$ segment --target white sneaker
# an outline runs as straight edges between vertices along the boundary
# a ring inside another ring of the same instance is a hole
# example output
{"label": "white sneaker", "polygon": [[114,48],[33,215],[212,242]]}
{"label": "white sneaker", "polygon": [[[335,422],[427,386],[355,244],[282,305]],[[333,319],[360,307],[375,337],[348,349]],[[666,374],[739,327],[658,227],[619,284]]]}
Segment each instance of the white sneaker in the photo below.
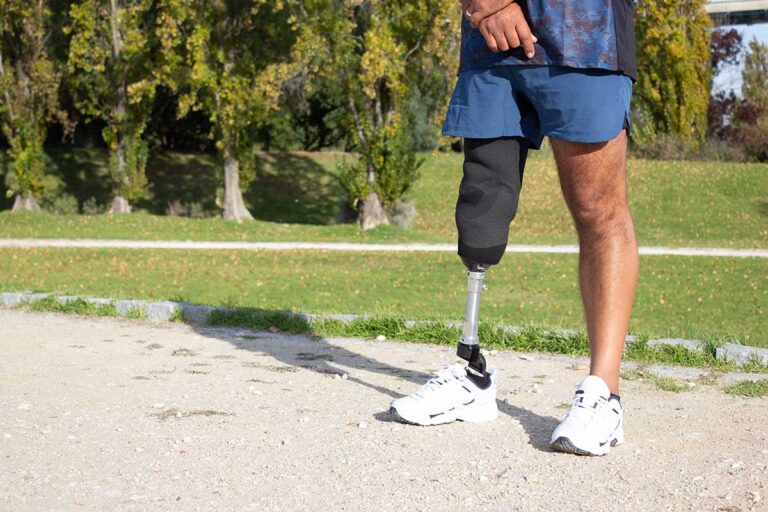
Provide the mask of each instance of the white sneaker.
{"label": "white sneaker", "polygon": [[481,422],[493,420],[499,415],[496,401],[496,368],[489,370],[491,384],[485,389],[481,389],[467,377],[465,366],[455,364],[442,369],[415,393],[392,402],[390,411],[398,421],[422,426],[443,424],[458,420],[470,422]]}
{"label": "white sneaker", "polygon": [[574,397],[572,405],[566,417],[554,431],[551,440],[552,450],[580,455],[592,455],[597,456],[606,455],[612,447],[624,443],[623,422],[623,413],[619,400],[610,400],[610,392],[608,386],[601,378],[594,376],[588,376],[582,383]]}

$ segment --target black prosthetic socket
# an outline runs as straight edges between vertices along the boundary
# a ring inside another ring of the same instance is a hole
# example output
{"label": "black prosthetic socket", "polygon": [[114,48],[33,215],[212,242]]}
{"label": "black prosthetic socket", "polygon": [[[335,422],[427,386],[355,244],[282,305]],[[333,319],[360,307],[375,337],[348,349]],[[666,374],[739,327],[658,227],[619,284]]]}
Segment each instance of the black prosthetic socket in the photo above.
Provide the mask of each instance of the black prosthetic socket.
{"label": "black prosthetic socket", "polygon": [[456,222],[459,234],[458,253],[465,261],[476,262],[488,266],[498,264],[501,260],[507,247],[510,223],[516,215],[528,148],[527,139],[505,137],[494,139],[464,139],[464,173],[456,209]]}

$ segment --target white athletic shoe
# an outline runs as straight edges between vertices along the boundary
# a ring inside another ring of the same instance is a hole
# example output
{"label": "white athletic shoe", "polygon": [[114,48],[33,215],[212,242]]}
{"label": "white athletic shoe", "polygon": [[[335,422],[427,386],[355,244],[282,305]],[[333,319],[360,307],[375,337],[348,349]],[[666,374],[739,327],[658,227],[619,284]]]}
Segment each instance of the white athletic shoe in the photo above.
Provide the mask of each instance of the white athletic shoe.
{"label": "white athletic shoe", "polygon": [[554,431],[551,440],[552,450],[580,455],[592,455],[597,456],[606,455],[611,447],[624,443],[623,422],[623,414],[621,406],[618,400],[610,400],[610,392],[608,386],[601,378],[594,376],[588,376],[582,383],[574,397],[572,405],[566,417]]}
{"label": "white athletic shoe", "polygon": [[443,424],[458,420],[470,422],[482,422],[496,419],[498,412],[496,401],[496,368],[489,370],[491,384],[485,389],[481,389],[467,377],[465,366],[455,364],[442,369],[415,393],[392,402],[390,411],[397,420],[407,423],[425,426]]}

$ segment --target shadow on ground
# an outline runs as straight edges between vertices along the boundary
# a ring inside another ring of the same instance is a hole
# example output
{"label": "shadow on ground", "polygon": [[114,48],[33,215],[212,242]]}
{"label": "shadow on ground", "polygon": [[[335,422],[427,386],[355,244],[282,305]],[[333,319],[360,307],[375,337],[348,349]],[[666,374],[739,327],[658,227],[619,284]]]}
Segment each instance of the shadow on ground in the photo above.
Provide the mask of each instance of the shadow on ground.
{"label": "shadow on ground", "polygon": [[[280,367],[264,367],[276,372],[290,372],[300,368],[312,371],[330,378],[340,374],[347,374],[347,380],[382,394],[382,404],[387,404],[393,399],[399,398],[403,394],[361,377],[355,370],[360,370],[402,379],[411,384],[414,391],[431,377],[428,373],[406,369],[359,354],[345,347],[330,344],[325,339],[309,334],[292,335],[288,344],[282,338],[280,343],[275,343],[270,334],[248,328],[239,328],[231,326],[221,327],[196,324],[190,324],[197,333],[207,337],[212,337],[229,343],[241,350],[246,350],[270,356],[284,365]],[[529,438],[529,444],[541,451],[550,451],[549,444],[550,435],[560,421],[556,418],[537,414],[531,411],[511,404],[505,399],[496,399],[500,412],[509,416],[519,422]],[[374,415],[374,419],[385,422],[395,421],[385,408],[380,412]],[[265,316],[276,312],[264,312]]]}
{"label": "shadow on ground", "polygon": [[756,207],[757,207],[757,211],[762,215],[766,217],[768,217],[768,201],[763,200],[759,200],[761,201],[758,201]]}
{"label": "shadow on ground", "polygon": [[244,197],[255,218],[275,222],[303,224],[325,225],[334,223],[342,194],[336,176],[308,155],[295,152],[280,152],[268,153],[260,152],[255,159],[255,179],[244,193]]}
{"label": "shadow on ground", "polygon": [[[333,165],[328,155],[313,155],[297,152],[257,152],[253,160],[254,179],[243,192],[246,203],[256,219],[273,222],[318,225],[334,224],[343,194],[335,175],[318,162],[318,158],[323,158]],[[170,203],[176,203],[177,213],[198,217],[215,216],[220,213],[215,198],[222,193],[222,170],[216,154],[168,152],[151,152],[146,169],[149,191],[148,197],[134,202],[135,206],[155,214],[167,214]],[[106,150],[79,148],[68,150],[53,150],[49,152],[63,181],[63,192],[76,198],[80,206],[93,197],[99,205],[109,204],[112,196],[109,172],[109,157]]]}

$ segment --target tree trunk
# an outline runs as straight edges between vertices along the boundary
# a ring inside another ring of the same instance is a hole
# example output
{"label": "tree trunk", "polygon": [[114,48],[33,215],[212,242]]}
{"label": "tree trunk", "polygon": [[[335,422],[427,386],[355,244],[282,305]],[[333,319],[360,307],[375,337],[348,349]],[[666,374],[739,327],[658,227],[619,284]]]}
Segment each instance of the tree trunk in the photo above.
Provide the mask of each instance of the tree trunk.
{"label": "tree trunk", "polygon": [[131,213],[132,209],[127,199],[119,195],[116,195],[113,200],[109,209],[108,213],[113,214],[126,214]]}
{"label": "tree trunk", "polygon": [[360,209],[359,220],[362,230],[369,230],[381,225],[388,225],[389,221],[385,210],[376,192],[372,191],[362,203],[362,205]]}
{"label": "tree trunk", "polygon": [[[113,187],[114,191],[114,196],[110,207],[108,213],[113,214],[131,214],[132,208],[128,200],[120,194],[120,185],[125,178],[126,156],[126,147],[124,134],[119,131],[117,147],[115,151],[116,165]],[[118,103],[124,107],[125,104]]]}
{"label": "tree trunk", "polygon": [[367,165],[367,169],[366,180],[370,187],[371,192],[369,193],[368,197],[363,200],[360,208],[358,220],[361,226],[362,230],[369,230],[381,225],[389,225],[388,216],[378,195],[375,191],[375,186],[376,172],[373,164],[369,161]]}
{"label": "tree trunk", "polygon": [[[129,214],[132,209],[128,201],[122,194],[122,187],[126,179],[126,147],[125,124],[127,116],[128,93],[126,82],[117,83],[116,97],[113,108],[114,117],[117,121],[116,133],[115,164],[112,187],[114,196],[109,210],[109,214]],[[119,0],[110,0],[111,15],[110,22],[112,49],[113,58],[119,62],[124,48],[124,44],[121,25],[123,5]]]}
{"label": "tree trunk", "polygon": [[246,207],[243,198],[239,180],[239,163],[236,152],[236,148],[233,144],[229,144],[224,151],[224,199],[222,217],[226,220],[234,220],[238,222],[245,220],[253,220],[253,217]]}
{"label": "tree trunk", "polygon": [[14,204],[12,208],[12,212],[29,211],[36,212],[40,211],[40,207],[36,199],[32,193],[27,193],[21,194],[16,194]]}

